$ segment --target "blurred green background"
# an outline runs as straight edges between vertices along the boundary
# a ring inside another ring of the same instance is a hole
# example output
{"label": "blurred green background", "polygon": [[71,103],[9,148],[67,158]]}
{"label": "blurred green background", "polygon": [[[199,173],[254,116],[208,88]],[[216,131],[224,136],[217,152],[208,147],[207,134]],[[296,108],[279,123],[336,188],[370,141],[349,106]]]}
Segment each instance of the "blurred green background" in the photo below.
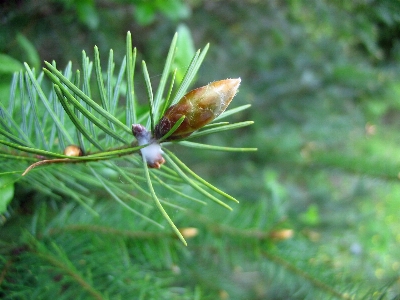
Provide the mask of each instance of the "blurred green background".
{"label": "blurred green background", "polygon": [[[37,68],[43,67],[43,60],[56,61],[58,66],[65,66],[69,60],[78,68],[82,49],[92,57],[95,44],[104,58],[112,47],[117,62],[121,63],[125,50],[126,31],[132,31],[133,45],[138,48],[138,57],[145,60],[155,83],[160,76],[171,39],[177,30],[190,37],[181,46],[183,60],[196,49],[210,43],[211,47],[197,78],[196,87],[220,79],[241,77],[242,85],[230,107],[251,103],[251,108],[235,116],[234,121],[255,120],[254,126],[197,140],[217,145],[259,148],[258,152],[236,154],[174,148],[188,166],[242,202],[230,213],[212,205],[194,212],[172,214],[180,226],[196,227],[200,232],[185,249],[176,241],[164,237],[144,241],[122,236],[116,243],[113,237],[75,232],[55,235],[54,242],[76,262],[75,268],[87,268],[86,276],[105,274],[121,280],[120,287],[111,290],[97,281],[96,288],[112,299],[400,299],[400,186],[399,182],[400,158],[398,152],[400,121],[400,3],[392,0],[326,1],[256,1],[104,0],[20,1],[4,2],[1,7],[0,46],[2,65],[0,69],[0,95],[6,98],[12,71],[18,70],[24,61]],[[13,201],[15,216],[0,228],[12,236],[15,228],[24,228],[33,234],[30,224],[43,206],[38,192],[17,190]],[[28,287],[39,300],[44,290],[61,284],[56,275],[37,274],[31,278],[20,271],[14,273],[16,285]],[[118,227],[122,219],[133,218],[114,205],[99,203],[108,219],[99,221]],[[52,214],[51,223],[61,222],[67,208],[71,225],[84,217],[84,210],[69,207],[66,199],[67,206]],[[23,299],[14,294],[8,298],[10,287],[2,285],[0,292],[7,299]],[[5,255],[0,262],[2,274],[8,274],[8,259]],[[138,76],[137,87],[139,95],[145,92],[145,82]],[[79,265],[81,254],[93,265]],[[89,293],[79,299],[97,298]],[[56,290],[61,294],[74,286]],[[28,261],[39,269],[41,263]],[[20,260],[28,259],[21,250]],[[0,275],[0,283],[5,281],[5,275]],[[89,240],[93,247],[87,252]]]}

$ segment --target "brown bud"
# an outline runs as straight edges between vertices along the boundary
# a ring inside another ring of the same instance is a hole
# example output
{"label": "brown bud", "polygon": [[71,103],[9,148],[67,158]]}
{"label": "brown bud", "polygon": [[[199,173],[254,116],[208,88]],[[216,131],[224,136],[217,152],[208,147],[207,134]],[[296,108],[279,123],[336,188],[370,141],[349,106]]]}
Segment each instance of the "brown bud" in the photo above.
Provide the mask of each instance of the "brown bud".
{"label": "brown bud", "polygon": [[280,229],[278,230],[274,230],[270,232],[269,237],[275,240],[284,240],[292,238],[294,234],[294,231],[291,229]]}
{"label": "brown bud", "polygon": [[225,110],[235,95],[242,79],[238,78],[236,79],[227,79],[213,82],[205,86],[193,90],[188,93],[177,103],[168,108],[164,115],[155,127],[154,135],[156,139],[162,138],[174,125],[183,115],[185,119],[177,129],[167,140],[173,140],[183,138],[188,136],[193,132],[211,122]]}
{"label": "brown bud", "polygon": [[180,228],[179,230],[183,237],[187,239],[190,238],[192,238],[198,235],[199,232],[197,228],[191,227],[187,227],[185,228]]}
{"label": "brown bud", "polygon": [[75,145],[68,145],[64,150],[64,155],[69,156],[82,156],[83,154],[83,152],[81,148]]}

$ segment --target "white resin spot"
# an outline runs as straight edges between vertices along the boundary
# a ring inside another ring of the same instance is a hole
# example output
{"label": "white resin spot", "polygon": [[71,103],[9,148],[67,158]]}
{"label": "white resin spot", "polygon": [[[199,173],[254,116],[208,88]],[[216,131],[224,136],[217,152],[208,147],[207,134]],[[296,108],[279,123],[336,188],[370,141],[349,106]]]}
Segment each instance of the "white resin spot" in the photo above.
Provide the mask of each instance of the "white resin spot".
{"label": "white resin spot", "polygon": [[156,168],[160,168],[161,164],[163,164],[165,161],[162,155],[163,152],[160,145],[157,143],[153,143],[148,146],[145,147],[140,150],[142,155],[145,159],[147,163],[150,167]]}
{"label": "white resin spot", "polygon": [[142,132],[142,134],[137,135],[138,144],[141,146],[142,145],[149,144],[149,145],[141,149],[140,149],[142,157],[144,157],[149,167],[154,168],[160,168],[160,167],[165,161],[163,157],[162,156],[163,152],[160,145],[156,142],[157,141],[152,140],[150,133],[146,131],[147,132]]}

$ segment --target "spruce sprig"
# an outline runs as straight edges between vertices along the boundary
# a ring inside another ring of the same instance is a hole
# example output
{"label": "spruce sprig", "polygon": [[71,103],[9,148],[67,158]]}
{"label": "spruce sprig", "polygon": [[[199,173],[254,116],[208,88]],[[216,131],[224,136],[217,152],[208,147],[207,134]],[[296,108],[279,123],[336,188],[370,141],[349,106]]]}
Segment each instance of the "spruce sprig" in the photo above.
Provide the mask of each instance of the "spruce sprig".
{"label": "spruce sprig", "polygon": [[[98,213],[90,207],[96,197],[104,193],[134,214],[158,226],[162,226],[148,216],[149,207],[156,207],[180,239],[186,245],[185,239],[169,216],[163,206],[180,207],[157,196],[156,190],[163,188],[173,192],[179,197],[183,197],[182,188],[188,183],[204,197],[217,203],[228,209],[233,209],[216,195],[238,202],[235,198],[218,189],[192,171],[169,150],[165,148],[165,155],[172,170],[164,165],[159,171],[148,168],[145,160],[139,158],[140,149],[149,145],[140,145],[132,137],[131,124],[142,120],[149,131],[153,134],[155,126],[169,106],[178,102],[188,90],[207,52],[209,46],[196,52],[181,83],[173,93],[175,71],[171,68],[176,51],[177,34],[173,38],[158,87],[154,94],[150,77],[144,60],[142,64],[143,74],[147,89],[148,105],[142,108],[135,94],[134,81],[135,77],[136,49],[132,48],[131,33],[127,32],[127,53],[123,60],[115,80],[114,74],[115,64],[112,50],[110,51],[106,70],[102,70],[99,49],[95,47],[93,63],[83,51],[82,58],[82,71],[73,72],[71,63],[61,72],[54,63],[45,62],[46,66],[39,75],[25,63],[26,71],[14,75],[8,106],[0,102],[0,134],[4,137],[0,141],[0,158],[3,162],[0,175],[14,177],[13,183],[18,181],[59,200],[61,195],[74,199],[94,214]],[[192,134],[189,138],[252,125],[251,121],[230,124],[226,122],[210,124],[203,129]],[[228,148],[184,141],[187,137],[172,142],[184,146],[223,151],[255,151],[255,148]],[[72,156],[63,152],[66,146],[76,144],[83,152],[83,156]],[[184,120],[183,115],[159,141],[163,142],[177,129]],[[218,119],[231,115],[249,107],[245,105],[227,111],[220,115]],[[126,80],[126,104],[122,105],[117,101],[121,98],[122,84]],[[46,92],[48,82],[43,80],[44,75],[51,81],[53,87]],[[186,196],[187,198],[205,204],[204,200]],[[97,89],[92,86],[91,81],[92,73],[95,80]],[[129,183],[121,186],[119,182],[122,178]],[[166,148],[171,142],[166,142],[161,145]],[[154,200],[150,206],[149,199]]]}

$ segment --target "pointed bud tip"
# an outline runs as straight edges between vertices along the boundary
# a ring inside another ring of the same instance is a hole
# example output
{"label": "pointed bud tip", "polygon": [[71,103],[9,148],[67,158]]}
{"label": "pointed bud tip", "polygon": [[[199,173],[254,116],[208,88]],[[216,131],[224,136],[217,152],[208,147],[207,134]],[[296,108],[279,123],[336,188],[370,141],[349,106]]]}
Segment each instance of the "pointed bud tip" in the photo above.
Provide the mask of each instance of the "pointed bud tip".
{"label": "pointed bud tip", "polygon": [[241,82],[241,78],[240,77],[238,78],[231,78],[224,80],[226,81],[230,81],[232,85],[236,85],[239,86]]}
{"label": "pointed bud tip", "polygon": [[233,79],[229,79],[227,80],[231,81],[231,88],[237,90],[241,82],[241,78],[239,77],[240,78]]}
{"label": "pointed bud tip", "polygon": [[208,85],[214,87],[223,89],[228,97],[232,97],[233,98],[236,94],[238,89],[241,82],[241,78],[234,78],[232,79],[230,78],[222,80],[213,82]]}

